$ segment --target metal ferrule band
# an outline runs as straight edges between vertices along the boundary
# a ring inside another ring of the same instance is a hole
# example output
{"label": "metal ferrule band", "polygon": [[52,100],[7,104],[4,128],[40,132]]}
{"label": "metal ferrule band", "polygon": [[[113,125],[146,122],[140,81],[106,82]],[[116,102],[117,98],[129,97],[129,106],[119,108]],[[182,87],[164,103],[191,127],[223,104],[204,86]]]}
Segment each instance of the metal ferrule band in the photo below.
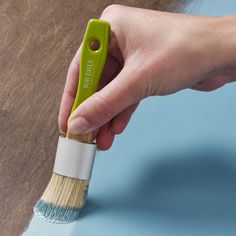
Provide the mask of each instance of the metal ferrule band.
{"label": "metal ferrule band", "polygon": [[90,179],[93,166],[96,149],[96,144],[92,144],[84,143],[74,140],[59,136],[58,144],[57,148],[56,155],[53,172],[61,175],[73,178],[85,180],[89,180]]}

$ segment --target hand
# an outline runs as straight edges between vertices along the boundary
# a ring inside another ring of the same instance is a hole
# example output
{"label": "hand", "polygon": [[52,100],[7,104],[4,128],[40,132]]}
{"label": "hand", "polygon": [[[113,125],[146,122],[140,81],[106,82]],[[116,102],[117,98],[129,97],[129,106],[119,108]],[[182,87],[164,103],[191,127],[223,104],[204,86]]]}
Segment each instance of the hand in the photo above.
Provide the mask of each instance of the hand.
{"label": "hand", "polygon": [[112,145],[115,135],[121,133],[127,125],[139,102],[146,96],[171,94],[186,88],[191,88],[205,91],[209,91],[222,86],[226,83],[235,80],[236,71],[235,67],[236,63],[235,30],[235,16],[221,17],[208,17],[169,13],[128,7],[113,5],[106,8],[100,18],[110,23],[111,32],[108,58],[101,79],[99,91],[85,101],[69,116],[71,107],[75,96],[79,71],[79,60],[80,48],[70,64],[59,114],[59,125],[61,132],[67,132],[67,120],[69,132],[73,134],[85,133],[89,131],[95,131],[98,148],[102,150],[108,149]]}

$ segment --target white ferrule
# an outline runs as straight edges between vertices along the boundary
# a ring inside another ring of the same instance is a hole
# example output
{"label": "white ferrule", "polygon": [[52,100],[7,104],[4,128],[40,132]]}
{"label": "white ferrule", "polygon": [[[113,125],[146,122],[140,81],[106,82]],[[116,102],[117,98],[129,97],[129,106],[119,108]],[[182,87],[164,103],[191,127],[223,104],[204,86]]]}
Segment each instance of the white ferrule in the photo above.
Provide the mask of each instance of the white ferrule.
{"label": "white ferrule", "polygon": [[93,166],[96,149],[96,144],[92,144],[84,143],[74,140],[59,136],[58,144],[57,148],[56,155],[53,172],[61,175],[73,178],[85,180],[89,180],[90,179]]}

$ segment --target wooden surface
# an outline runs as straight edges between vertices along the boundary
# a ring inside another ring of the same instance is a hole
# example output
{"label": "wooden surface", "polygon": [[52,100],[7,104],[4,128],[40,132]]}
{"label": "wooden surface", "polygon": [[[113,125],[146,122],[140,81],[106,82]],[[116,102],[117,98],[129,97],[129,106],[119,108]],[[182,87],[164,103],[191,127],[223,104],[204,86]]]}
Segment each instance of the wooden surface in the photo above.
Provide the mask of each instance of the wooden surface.
{"label": "wooden surface", "polygon": [[[0,63],[0,130],[1,134],[0,145],[0,232],[0,236],[9,236],[20,235],[32,215],[32,206],[41,195],[52,173],[52,168],[58,134],[57,119],[60,101],[68,66],[80,43],[88,19],[97,18],[105,7],[113,2],[108,0],[81,1],[69,0],[65,1],[61,0],[56,1],[52,0],[47,1],[25,0],[16,1],[10,0],[2,0],[0,4]],[[160,1],[152,1],[130,0],[128,1],[113,1],[117,3],[146,8],[164,10],[175,10],[183,1],[166,0]]]}

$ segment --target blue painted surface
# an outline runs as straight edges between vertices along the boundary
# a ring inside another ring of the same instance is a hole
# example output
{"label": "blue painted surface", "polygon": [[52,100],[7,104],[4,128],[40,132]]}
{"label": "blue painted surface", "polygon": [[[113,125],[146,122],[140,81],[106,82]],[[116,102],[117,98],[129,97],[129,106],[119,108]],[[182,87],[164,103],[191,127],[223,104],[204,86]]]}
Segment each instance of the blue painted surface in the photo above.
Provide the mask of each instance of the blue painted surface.
{"label": "blue painted surface", "polygon": [[[66,225],[49,224],[34,216],[24,236],[56,235],[61,236],[90,236],[94,235],[111,236],[137,236],[141,235],[150,236],[154,235],[169,236],[211,236],[236,235],[236,112],[236,82],[210,93],[206,93],[187,90],[165,97],[155,97],[144,100],[134,116],[126,132],[118,137],[112,149],[107,152],[101,152],[97,153],[92,179],[90,186],[88,202],[78,222]],[[197,14],[216,15],[236,12],[236,1],[212,0],[196,0],[186,6],[185,12]]]}

